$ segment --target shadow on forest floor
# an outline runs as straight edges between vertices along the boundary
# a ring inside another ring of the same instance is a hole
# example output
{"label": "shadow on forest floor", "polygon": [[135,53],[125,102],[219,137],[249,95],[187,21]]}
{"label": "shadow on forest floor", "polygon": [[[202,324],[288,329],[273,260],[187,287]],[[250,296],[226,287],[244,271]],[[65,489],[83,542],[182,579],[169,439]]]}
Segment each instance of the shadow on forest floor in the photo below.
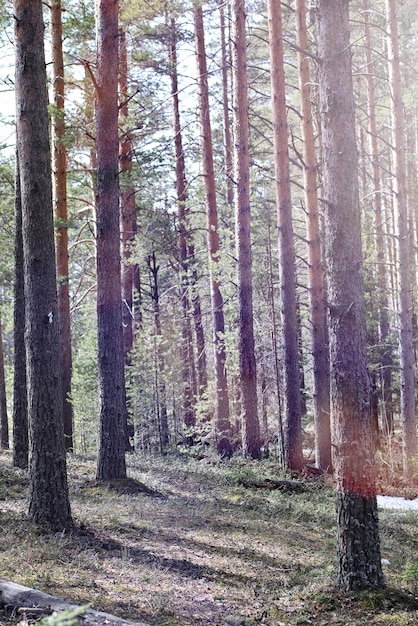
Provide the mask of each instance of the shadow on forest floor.
{"label": "shadow on forest floor", "polygon": [[384,567],[388,588],[384,592],[345,596],[334,592],[335,560],[334,498],[332,489],[316,481],[306,481],[306,490],[290,493],[245,487],[252,482],[278,478],[279,471],[273,462],[247,463],[238,460],[222,463],[215,459],[193,460],[175,457],[164,459],[132,455],[129,459],[129,480],[118,484],[94,481],[94,464],[75,457],[69,460],[71,500],[76,525],[72,533],[47,535],[40,532],[26,520],[26,498],[27,480],[25,473],[11,468],[11,454],[2,451],[0,458],[0,577],[82,604],[92,602],[94,607],[134,621],[143,621],[155,626],[231,626],[263,624],[269,626],[312,624],[319,626],[335,624],[405,626],[418,623],[418,559],[415,554],[417,513],[386,511],[381,512],[382,555],[389,563]]}

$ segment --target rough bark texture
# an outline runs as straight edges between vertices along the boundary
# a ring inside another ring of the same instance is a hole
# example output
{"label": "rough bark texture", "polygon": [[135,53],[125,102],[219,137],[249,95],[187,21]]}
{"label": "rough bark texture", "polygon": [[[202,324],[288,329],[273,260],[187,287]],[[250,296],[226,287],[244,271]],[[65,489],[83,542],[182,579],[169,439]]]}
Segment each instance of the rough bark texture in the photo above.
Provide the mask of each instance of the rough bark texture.
{"label": "rough bark texture", "polygon": [[275,0],[268,0],[268,11],[271,89],[276,194],[279,249],[280,293],[284,363],[285,434],[284,457],[285,467],[292,470],[301,470],[303,463],[301,419],[301,401],[298,340],[298,319],[296,297],[295,259],[293,235],[291,193],[288,148],[288,132],[285,93],[285,83],[281,4]]}
{"label": "rough bark texture", "polygon": [[[136,214],[135,192],[130,175],[132,168],[132,143],[127,129],[122,129],[122,137],[120,141],[120,161],[121,179],[123,187],[121,191],[121,227],[123,264],[122,265],[122,311],[123,333],[124,361],[126,365],[130,364],[130,355],[133,345],[133,278],[134,266],[130,261],[132,244],[135,236]],[[126,38],[126,33],[120,29],[119,34],[119,81],[120,115],[122,122],[127,120],[129,114],[128,103],[128,68]]]}
{"label": "rough bark texture", "polygon": [[29,433],[30,448],[29,457],[29,517],[36,523],[45,524],[61,529],[72,525],[67,483],[64,441],[59,350],[59,322],[57,298],[51,172],[51,156],[49,143],[45,61],[43,40],[44,30],[41,0],[14,0],[16,68],[15,72],[17,141],[21,185],[26,311],[25,343],[27,360]]}
{"label": "rough bark texture", "polygon": [[229,404],[226,365],[226,352],[224,338],[225,329],[223,309],[223,302],[218,275],[220,271],[218,267],[220,247],[219,241],[215,175],[214,170],[209,98],[208,79],[204,33],[203,13],[201,5],[196,5],[194,9],[194,19],[196,54],[198,75],[198,90],[203,172],[207,220],[207,238],[209,258],[211,299],[216,389],[216,417],[215,432],[218,451],[222,454],[231,455],[232,449],[230,441],[231,431],[229,415]]}
{"label": "rough bark texture", "polygon": [[233,82],[234,86],[233,109],[235,149],[235,180],[237,272],[238,326],[238,341],[242,421],[242,442],[244,454],[257,458],[260,454],[260,434],[257,401],[257,381],[253,319],[252,268],[251,235],[250,192],[248,101],[247,56],[246,26],[245,28],[246,11],[244,0],[232,0],[232,14]]}
{"label": "rough bark texture", "polygon": [[97,478],[103,480],[126,477],[125,450],[125,435],[126,413],[122,326],[121,289],[119,186],[118,91],[118,0],[100,0],[97,4],[97,79],[95,113],[96,123],[97,176],[96,195],[97,253],[97,301],[100,408],[99,450],[97,466]]}
{"label": "rough bark texture", "polygon": [[397,4],[395,0],[386,0],[387,21],[389,30],[387,43],[389,62],[389,76],[391,91],[391,104],[394,156],[394,175],[393,182],[395,209],[397,214],[398,268],[399,330],[401,401],[401,420],[403,435],[403,453],[404,471],[408,470],[411,459],[417,452],[417,441],[414,388],[415,384],[412,318],[412,299],[410,275],[410,259],[406,183],[405,142],[405,134],[400,66],[398,29],[397,24]]}
{"label": "rough bark texture", "polygon": [[24,286],[24,268],[22,222],[22,211],[19,166],[19,159],[16,151],[15,194],[15,225],[14,248],[14,261],[15,265],[14,276],[14,367],[13,390],[13,466],[26,469],[28,465],[28,416],[27,393],[26,357],[25,342],[25,309]]}
{"label": "rough bark texture", "polygon": [[315,458],[316,466],[326,471],[331,469],[331,437],[329,387],[329,365],[328,344],[326,328],[326,317],[324,279],[322,261],[317,186],[317,167],[311,101],[311,84],[309,58],[303,51],[308,49],[305,0],[296,0],[296,16],[299,70],[299,84],[301,119],[301,129],[303,141],[304,186],[307,215],[308,263],[309,297],[312,353],[313,365],[313,396],[315,431]]}
{"label": "rough bark texture", "polygon": [[62,394],[65,446],[67,450],[73,450],[73,407],[70,400],[71,392],[72,361],[68,264],[68,239],[66,177],[67,165],[65,137],[65,129],[64,106],[65,102],[64,67],[62,43],[62,13],[61,0],[53,0],[50,5],[51,25],[51,45],[53,76],[53,93],[55,109],[52,118],[53,160],[53,196],[56,224],[56,256],[58,287],[59,322],[60,332],[60,348],[62,387]]}
{"label": "rough bark texture", "polygon": [[334,460],[337,488],[337,526],[338,586],[346,591],[380,587],[383,583],[380,553],[374,474],[374,448],[372,438],[370,414],[370,381],[367,367],[365,306],[364,301],[357,155],[349,25],[349,0],[319,0],[317,7],[320,103],[322,135],[326,256],[328,281],[331,393],[331,416],[334,426]]}
{"label": "rough bark texture", "polygon": [[3,342],[1,318],[0,319],[0,444],[2,448],[7,449],[9,448],[9,430],[8,425],[7,404],[6,393],[5,376],[4,365]]}

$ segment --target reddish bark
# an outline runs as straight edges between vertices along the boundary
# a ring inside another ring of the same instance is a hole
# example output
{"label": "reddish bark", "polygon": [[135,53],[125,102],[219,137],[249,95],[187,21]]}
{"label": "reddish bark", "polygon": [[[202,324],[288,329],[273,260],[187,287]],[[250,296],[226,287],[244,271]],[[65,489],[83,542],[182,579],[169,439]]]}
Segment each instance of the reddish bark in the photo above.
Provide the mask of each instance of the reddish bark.
{"label": "reddish bark", "polygon": [[66,189],[67,183],[67,160],[65,138],[65,119],[64,114],[65,94],[64,67],[62,43],[62,13],[61,0],[53,0],[50,6],[51,24],[51,45],[53,76],[53,92],[55,109],[52,119],[53,161],[53,192],[56,226],[56,253],[60,334],[60,348],[65,446],[67,450],[73,450],[73,407],[70,399],[71,393],[72,360],[69,285],[68,250],[67,195]]}
{"label": "reddish bark", "polygon": [[285,466],[292,470],[301,470],[303,463],[301,419],[301,404],[298,337],[298,320],[296,298],[295,256],[293,238],[292,213],[288,148],[288,131],[285,92],[284,56],[283,49],[281,4],[275,0],[269,0],[268,9],[271,87],[275,175],[279,249],[280,289],[281,310],[284,358],[284,391],[286,423],[285,428]]}
{"label": "reddish bark", "polygon": [[118,0],[100,0],[97,4],[97,67],[95,103],[97,170],[96,200],[97,248],[97,301],[100,408],[99,451],[97,465],[97,478],[105,480],[126,477],[125,448],[126,404],[125,393],[121,299],[120,219],[119,202],[119,147],[118,124]]}

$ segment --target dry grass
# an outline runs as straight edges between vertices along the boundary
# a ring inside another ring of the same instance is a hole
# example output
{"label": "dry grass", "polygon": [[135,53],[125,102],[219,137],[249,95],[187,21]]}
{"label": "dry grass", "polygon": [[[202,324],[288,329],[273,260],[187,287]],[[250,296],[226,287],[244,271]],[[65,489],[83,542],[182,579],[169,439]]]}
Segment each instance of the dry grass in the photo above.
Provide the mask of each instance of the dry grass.
{"label": "dry grass", "polygon": [[387,592],[346,597],[335,593],[332,587],[335,576],[334,501],[332,490],[311,481],[302,482],[303,492],[291,494],[244,487],[246,483],[263,478],[278,478],[278,470],[273,463],[218,462],[214,459],[200,460],[130,456],[129,481],[104,485],[94,480],[94,464],[75,458],[69,460],[72,509],[76,527],[72,533],[62,536],[42,534],[26,520],[26,479],[24,473],[12,469],[10,454],[0,453],[0,577],[82,604],[92,602],[94,607],[133,620],[148,622],[154,626],[255,625],[280,626],[286,624],[369,624],[389,626],[404,626],[418,623],[415,594],[418,590],[415,528],[418,514],[386,512],[381,514],[382,556],[391,562],[386,568]]}

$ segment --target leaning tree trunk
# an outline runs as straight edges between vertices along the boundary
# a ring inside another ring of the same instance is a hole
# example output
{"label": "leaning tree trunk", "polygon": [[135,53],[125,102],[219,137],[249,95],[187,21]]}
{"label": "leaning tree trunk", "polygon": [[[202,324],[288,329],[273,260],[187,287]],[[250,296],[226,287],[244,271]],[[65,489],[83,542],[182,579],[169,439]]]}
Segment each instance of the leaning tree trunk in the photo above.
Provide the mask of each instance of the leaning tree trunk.
{"label": "leaning tree trunk", "polygon": [[15,191],[15,206],[14,269],[14,347],[13,410],[13,466],[26,469],[28,465],[28,416],[27,393],[26,354],[25,345],[25,313],[24,280],[23,240],[22,227],[22,211],[19,166],[19,159],[16,151]]}
{"label": "leaning tree trunk", "polygon": [[242,420],[242,442],[244,454],[256,458],[260,457],[260,433],[257,400],[257,382],[253,317],[251,232],[250,193],[249,138],[248,105],[247,46],[245,21],[246,20],[245,0],[232,0],[232,9],[233,83],[234,87],[233,108],[235,148],[235,173],[236,189],[235,193],[236,215],[237,294],[238,304],[238,343]]}
{"label": "leaning tree trunk", "polygon": [[414,357],[412,319],[412,297],[410,275],[410,259],[406,186],[405,137],[399,50],[399,42],[397,22],[397,0],[386,0],[387,21],[389,30],[387,41],[389,64],[389,79],[391,90],[391,106],[394,153],[394,174],[393,183],[395,208],[397,213],[398,273],[400,374],[401,398],[401,420],[403,436],[403,462],[405,473],[410,469],[412,457],[417,453],[417,440],[415,408],[415,394]]}
{"label": "leaning tree trunk", "polygon": [[198,81],[199,110],[200,120],[202,155],[207,221],[207,240],[208,244],[213,336],[215,368],[216,398],[216,417],[215,432],[217,448],[220,454],[229,456],[232,454],[228,388],[226,365],[225,330],[223,307],[223,300],[220,287],[219,272],[219,255],[220,251],[215,177],[213,158],[212,136],[210,114],[208,80],[204,33],[203,13],[201,5],[196,5],[194,9],[194,20]]}
{"label": "leaning tree trunk", "polygon": [[284,449],[285,454],[284,462],[287,469],[300,471],[303,464],[301,417],[301,403],[298,336],[298,318],[296,298],[296,279],[289,163],[287,114],[286,109],[283,40],[281,6],[276,0],[268,0],[268,11],[271,87],[274,157],[279,246],[280,293],[284,364],[285,436]]}
{"label": "leaning tree trunk", "polygon": [[55,263],[51,160],[46,87],[47,83],[43,37],[44,29],[41,0],[14,0],[16,66],[15,73],[17,144],[21,185],[25,289],[27,378],[30,452],[29,457],[29,518],[37,524],[44,524],[61,530],[72,525],[67,482],[63,424],[59,348],[59,322],[56,283],[56,267]]}
{"label": "leaning tree trunk", "polygon": [[310,320],[313,369],[313,400],[315,431],[315,465],[325,471],[331,470],[331,440],[329,386],[329,361],[326,322],[324,275],[322,263],[320,223],[319,219],[317,169],[311,98],[311,84],[309,58],[305,52],[308,48],[308,42],[306,22],[306,7],[305,0],[296,0],[296,16],[299,69],[299,85],[301,120],[301,128],[303,143],[303,164],[305,197],[307,214],[308,266]]}
{"label": "leaning tree trunk", "polygon": [[338,586],[346,591],[381,587],[383,583],[381,564],[375,484],[374,448],[372,436],[370,409],[370,379],[367,365],[365,312],[362,261],[361,225],[358,184],[358,171],[349,23],[349,0],[319,0],[317,6],[320,107],[321,113],[325,233],[328,285],[331,392],[331,416],[334,426],[334,462],[337,490],[337,524]]}
{"label": "leaning tree trunk", "polygon": [[68,227],[66,183],[67,179],[64,106],[65,100],[64,65],[62,43],[62,13],[61,0],[52,0],[50,5],[51,25],[51,45],[53,78],[52,82],[55,109],[52,118],[53,158],[53,195],[55,211],[56,229],[56,256],[58,287],[58,301],[59,309],[61,373],[65,447],[69,451],[73,450],[73,406],[70,399],[71,393],[72,360],[71,341],[70,314],[68,250]]}
{"label": "leaning tree trunk", "polygon": [[125,448],[126,403],[123,350],[121,295],[120,222],[119,197],[118,82],[118,0],[99,0],[97,4],[97,76],[95,109],[96,119],[97,180],[96,193],[97,269],[97,301],[100,408],[99,449],[97,465],[97,478],[104,480],[126,477]]}

